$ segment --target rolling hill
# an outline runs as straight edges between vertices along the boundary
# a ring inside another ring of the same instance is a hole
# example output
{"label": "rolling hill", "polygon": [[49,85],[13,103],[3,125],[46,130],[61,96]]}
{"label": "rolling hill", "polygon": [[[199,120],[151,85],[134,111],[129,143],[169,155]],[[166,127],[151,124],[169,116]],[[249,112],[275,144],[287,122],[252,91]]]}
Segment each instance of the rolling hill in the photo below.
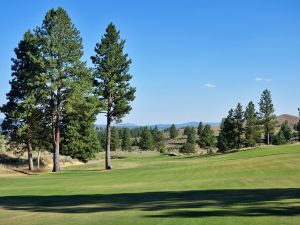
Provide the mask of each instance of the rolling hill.
{"label": "rolling hill", "polygon": [[285,122],[286,121],[288,121],[289,126],[292,127],[299,122],[300,118],[300,117],[292,115],[287,114],[283,114],[279,116],[276,119],[279,125]]}

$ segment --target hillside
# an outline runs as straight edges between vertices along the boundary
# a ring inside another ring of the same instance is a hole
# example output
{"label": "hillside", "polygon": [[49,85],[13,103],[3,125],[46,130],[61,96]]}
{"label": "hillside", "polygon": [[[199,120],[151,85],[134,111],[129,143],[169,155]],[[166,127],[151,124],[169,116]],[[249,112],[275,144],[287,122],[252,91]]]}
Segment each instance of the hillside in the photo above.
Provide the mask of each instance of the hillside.
{"label": "hillside", "polygon": [[0,224],[15,225],[34,225],[46,224],[50,225],[63,224],[67,225],[82,224],[94,225],[98,224],[113,225],[199,225],[203,224],[218,225],[237,225],[241,224],[254,225],[264,224],[277,225],[291,225],[300,224],[300,145],[288,145],[279,147],[267,147],[210,157],[189,156],[173,157],[155,154],[128,154],[111,161],[115,169],[111,171],[102,171],[104,161],[89,164],[69,167],[64,169],[61,174],[53,174],[49,173],[32,176],[2,177],[0,184]]}
{"label": "hillside", "polygon": [[288,121],[289,126],[293,128],[294,124],[297,124],[299,122],[300,118],[300,117],[287,114],[285,114],[278,116],[277,119],[276,119],[279,125],[285,122],[286,121]]}

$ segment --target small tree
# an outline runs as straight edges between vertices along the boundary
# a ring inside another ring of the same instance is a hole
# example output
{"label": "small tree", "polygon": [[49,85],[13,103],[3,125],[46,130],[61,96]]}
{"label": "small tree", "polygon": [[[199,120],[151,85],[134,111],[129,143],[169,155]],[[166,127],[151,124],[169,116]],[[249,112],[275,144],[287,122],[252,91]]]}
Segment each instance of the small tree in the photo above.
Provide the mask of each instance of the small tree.
{"label": "small tree", "polygon": [[214,134],[213,130],[212,130],[210,125],[205,125],[201,132],[201,136],[200,134],[198,141],[198,144],[200,147],[205,149],[210,148],[215,146],[216,142],[216,136],[215,138]]}
{"label": "small tree", "polygon": [[135,88],[131,87],[129,83],[132,77],[128,70],[132,60],[128,59],[128,55],[123,52],[125,40],[120,39],[120,33],[111,22],[106,29],[106,33],[102,38],[100,43],[96,44],[95,51],[96,55],[91,57],[92,61],[95,66],[94,81],[95,92],[99,98],[99,100],[104,102],[104,107],[106,112],[107,122],[106,131],[107,129],[106,148],[106,162],[105,169],[112,169],[110,161],[111,139],[111,123],[114,121],[120,122],[123,117],[131,111],[130,102],[134,100]]}
{"label": "small tree", "polygon": [[275,112],[274,107],[272,103],[271,93],[269,90],[265,90],[262,95],[259,103],[260,107],[260,115],[261,121],[264,127],[265,138],[266,144],[270,145],[270,134],[274,133],[276,121],[276,117],[274,113]]}
{"label": "small tree", "polygon": [[242,105],[239,102],[234,112],[234,119],[235,127],[234,131],[236,138],[236,148],[239,149],[242,147],[242,138],[244,131],[243,124],[244,126],[244,114]]}
{"label": "small tree", "polygon": [[120,142],[119,132],[118,128],[114,127],[112,127],[111,132],[111,150],[114,151],[118,150],[121,146],[121,140]]}
{"label": "small tree", "polygon": [[123,151],[131,151],[132,147],[132,139],[130,131],[128,128],[126,128],[123,130],[122,137],[122,146],[121,146]]}
{"label": "small tree", "polygon": [[245,118],[245,143],[246,147],[253,147],[260,141],[261,135],[261,129],[259,123],[258,117],[258,113],[256,112],[254,103],[251,101],[246,108],[244,116]]}
{"label": "small tree", "polygon": [[197,128],[197,135],[200,137],[202,134],[202,130],[203,132],[204,127],[202,122],[200,122]]}
{"label": "small tree", "polygon": [[97,136],[100,143],[100,151],[103,151],[105,148],[106,138],[106,134],[105,129],[100,128],[102,129],[97,129]]}
{"label": "small tree", "polygon": [[170,135],[170,139],[175,139],[178,135],[178,130],[177,130],[175,125],[173,123],[169,130]]}
{"label": "small tree", "polygon": [[186,136],[190,133],[192,129],[195,129],[189,126],[188,126],[184,128],[184,135],[186,135]]}
{"label": "small tree", "polygon": [[140,149],[145,150],[154,150],[154,143],[152,134],[149,128],[147,127],[145,127],[142,132],[141,134],[140,141],[139,145]]}
{"label": "small tree", "polygon": [[284,134],[282,130],[280,130],[273,138],[273,144],[276,145],[282,145],[287,143],[287,139],[286,141]]}
{"label": "small tree", "polygon": [[157,129],[159,128],[155,127],[156,128],[152,130],[152,134],[154,142],[155,149],[160,152],[164,152],[165,150],[165,138],[163,132]]}
{"label": "small tree", "polygon": [[289,121],[286,121],[281,125],[280,132],[281,130],[286,141],[287,142],[291,141],[292,135],[292,129],[289,127],[288,122]]}
{"label": "small tree", "polygon": [[196,138],[196,134],[195,129],[191,127],[192,128],[187,129],[186,134],[187,132],[187,138],[186,142],[181,151],[181,152],[186,153],[194,153],[195,151]]}

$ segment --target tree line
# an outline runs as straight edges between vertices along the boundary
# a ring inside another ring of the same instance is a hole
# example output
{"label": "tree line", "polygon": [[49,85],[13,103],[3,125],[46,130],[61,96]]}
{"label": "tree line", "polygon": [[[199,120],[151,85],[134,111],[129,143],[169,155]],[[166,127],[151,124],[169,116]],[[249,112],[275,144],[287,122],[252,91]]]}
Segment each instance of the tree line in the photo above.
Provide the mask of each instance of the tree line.
{"label": "tree line", "polygon": [[253,147],[259,144],[263,143],[268,145],[273,144],[277,145],[289,143],[293,140],[300,140],[300,122],[294,127],[295,131],[290,128],[287,121],[282,124],[278,132],[276,132],[277,123],[274,106],[272,102],[271,93],[269,90],[265,90],[262,94],[259,104],[259,111],[256,111],[254,103],[251,101],[243,112],[242,104],[238,103],[236,108],[229,111],[227,117],[222,120],[217,141],[217,146],[220,151],[225,151],[233,149],[239,149],[245,147]]}
{"label": "tree line", "polygon": [[10,81],[11,89],[7,94],[7,103],[2,106],[1,110],[5,116],[2,126],[3,133],[9,137],[9,145],[15,149],[25,150],[28,152],[29,170],[33,170],[32,150],[52,149],[53,157],[53,172],[60,172],[60,154],[69,155],[83,161],[93,157],[100,148],[100,142],[94,124],[99,113],[105,113],[107,120],[105,149],[106,153],[106,169],[111,169],[110,158],[111,140],[111,123],[115,121],[120,122],[125,115],[129,113],[131,109],[130,102],[134,100],[135,88],[130,85],[131,75],[128,70],[131,62],[124,50],[125,40],[120,38],[120,33],[113,23],[109,24],[104,35],[95,47],[95,55],[90,57],[95,68],[88,68],[86,62],[82,60],[83,53],[83,45],[79,30],[75,27],[64,8],[50,9],[46,14],[41,26],[26,32],[15,50],[15,56],[12,60],[12,80]]}

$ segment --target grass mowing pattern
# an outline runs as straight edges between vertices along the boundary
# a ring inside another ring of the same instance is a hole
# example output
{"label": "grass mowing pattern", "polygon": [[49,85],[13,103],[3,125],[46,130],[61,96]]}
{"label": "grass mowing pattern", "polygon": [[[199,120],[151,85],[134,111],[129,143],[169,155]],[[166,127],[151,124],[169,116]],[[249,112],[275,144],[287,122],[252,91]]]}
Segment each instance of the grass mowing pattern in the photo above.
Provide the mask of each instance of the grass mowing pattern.
{"label": "grass mowing pattern", "polygon": [[0,179],[0,224],[10,225],[17,224],[29,225],[34,224],[83,224],[126,225],[159,224],[163,225],[214,224],[300,224],[300,145],[288,145],[279,147],[268,147],[211,157],[199,157],[191,156],[183,157],[153,156],[149,155],[141,157],[135,156],[113,161],[113,166],[118,169],[111,171],[102,171],[103,165],[91,164],[70,167],[58,174],[46,174],[35,176],[5,177]]}

